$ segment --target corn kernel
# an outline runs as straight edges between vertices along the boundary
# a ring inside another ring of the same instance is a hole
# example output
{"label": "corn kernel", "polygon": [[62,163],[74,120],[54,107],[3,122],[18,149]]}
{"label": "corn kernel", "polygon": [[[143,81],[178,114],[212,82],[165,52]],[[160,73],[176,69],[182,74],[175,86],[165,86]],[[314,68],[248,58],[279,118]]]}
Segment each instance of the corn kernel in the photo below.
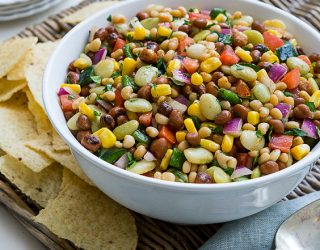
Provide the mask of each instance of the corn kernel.
{"label": "corn kernel", "polygon": [[221,23],[226,21],[227,19],[227,17],[223,14],[220,13],[220,15],[219,13],[215,19],[216,21],[221,22]]}
{"label": "corn kernel", "polygon": [[105,148],[110,148],[114,146],[116,142],[116,137],[113,133],[113,132],[106,128],[101,128],[92,135],[94,135],[98,136],[102,144],[102,147]]}
{"label": "corn kernel", "polygon": [[160,164],[160,168],[163,170],[167,170],[171,156],[172,156],[173,151],[172,149],[168,149],[165,155]]}
{"label": "corn kernel", "polygon": [[188,118],[184,120],[184,125],[185,123],[186,129],[189,131],[187,132],[193,133],[197,133],[197,130],[192,119],[190,118]]}
{"label": "corn kernel", "polygon": [[116,71],[120,69],[120,67],[119,63],[115,60],[114,61],[114,71]]}
{"label": "corn kernel", "polygon": [[158,84],[151,88],[151,93],[154,98],[159,98],[160,96],[164,96],[171,95],[171,86],[168,84]]}
{"label": "corn kernel", "polygon": [[178,143],[179,143],[185,140],[185,139],[187,132],[188,131],[177,131],[176,134],[176,139]]}
{"label": "corn kernel", "polygon": [[202,114],[200,110],[200,106],[199,102],[195,102],[193,103],[189,106],[187,111],[190,116],[194,116],[198,117],[201,121],[205,121],[206,119]]}
{"label": "corn kernel", "polygon": [[119,76],[115,78],[114,81],[114,86],[118,86],[116,85],[121,84],[122,80],[122,76]]}
{"label": "corn kernel", "polygon": [[297,45],[297,40],[295,39],[291,39],[290,42],[293,46],[294,47],[298,46]]}
{"label": "corn kernel", "polygon": [[81,102],[79,106],[79,111],[80,113],[86,115],[91,121],[94,117],[94,113],[93,110],[86,104],[87,103]]}
{"label": "corn kernel", "polygon": [[251,179],[257,178],[261,176],[261,172],[259,167],[255,167],[257,168],[253,169],[251,176]]}
{"label": "corn kernel", "polygon": [[134,33],[136,32],[132,31],[129,31],[131,32],[127,32],[127,37],[129,37],[133,38],[134,37]]}
{"label": "corn kernel", "polygon": [[278,37],[279,38],[283,37],[282,36],[282,35],[278,30],[272,29],[270,29],[266,31],[270,32],[269,33],[274,35]]}
{"label": "corn kernel", "polygon": [[144,40],[147,34],[147,30],[142,26],[137,26],[139,27],[136,27],[133,35],[133,39],[136,40]]}
{"label": "corn kernel", "polygon": [[307,144],[301,144],[296,146],[291,149],[291,153],[294,159],[296,160],[300,160],[306,156],[310,151],[310,146]]}
{"label": "corn kernel", "polygon": [[74,61],[73,66],[77,68],[82,70],[85,69],[90,66],[90,65],[89,61],[83,58],[78,58],[78,59]]}
{"label": "corn kernel", "polygon": [[76,93],[79,94],[81,91],[81,86],[78,84],[62,84],[61,83],[60,88],[66,87],[70,89]]}
{"label": "corn kernel", "polygon": [[215,70],[219,68],[222,64],[219,58],[215,57],[211,57],[207,59],[200,64],[200,68],[202,72],[203,71],[207,73],[210,73]]}
{"label": "corn kernel", "polygon": [[311,97],[309,101],[314,103],[314,104],[317,109],[320,105],[320,90],[318,90],[314,92]]}
{"label": "corn kernel", "polygon": [[236,55],[240,57],[242,61],[246,62],[251,63],[253,60],[250,54],[245,51],[245,50],[240,47],[237,47],[235,50]]}
{"label": "corn kernel", "polygon": [[261,61],[266,62],[275,63],[275,62],[279,63],[279,58],[271,51],[270,51],[263,53],[263,54],[261,58]]}
{"label": "corn kernel", "polygon": [[255,126],[256,125],[260,122],[260,116],[258,112],[254,111],[249,111],[247,117],[247,121],[251,124]]}
{"label": "corn kernel", "polygon": [[198,86],[202,84],[203,83],[203,79],[201,75],[200,74],[196,72],[197,73],[193,73],[191,76],[191,83],[194,85]]}
{"label": "corn kernel", "polygon": [[137,63],[134,59],[130,58],[125,58],[123,62],[122,75],[131,75],[134,71],[136,69]]}
{"label": "corn kernel", "polygon": [[217,152],[215,151],[220,150],[220,145],[217,143],[213,141],[206,139],[201,139],[200,144],[200,146],[212,152]]}
{"label": "corn kernel", "polygon": [[278,19],[270,19],[272,20],[267,20],[263,22],[263,24],[265,27],[270,29],[271,28],[276,28],[281,30],[285,30],[286,28],[286,26],[284,22]]}
{"label": "corn kernel", "polygon": [[233,136],[229,135],[224,135],[221,147],[223,152],[226,153],[230,152],[233,146],[234,138]]}
{"label": "corn kernel", "polygon": [[167,68],[167,73],[170,74],[171,74],[173,70],[176,70],[181,68],[181,64],[180,60],[175,59],[173,60],[172,60],[168,63]]}
{"label": "corn kernel", "polygon": [[164,26],[159,26],[158,29],[158,33],[160,36],[167,37],[172,33],[172,30],[171,29]]}

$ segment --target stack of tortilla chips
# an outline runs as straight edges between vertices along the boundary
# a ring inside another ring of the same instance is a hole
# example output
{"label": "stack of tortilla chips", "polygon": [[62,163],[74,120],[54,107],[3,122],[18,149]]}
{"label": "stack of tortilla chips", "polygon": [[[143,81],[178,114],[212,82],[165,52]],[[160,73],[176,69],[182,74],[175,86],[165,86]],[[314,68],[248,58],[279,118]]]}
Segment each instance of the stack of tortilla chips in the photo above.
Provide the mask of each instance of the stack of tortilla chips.
{"label": "stack of tortilla chips", "polygon": [[59,237],[69,240],[81,249],[135,249],[137,244],[137,234],[134,218],[128,210],[113,201],[96,188],[84,174],[77,164],[68,147],[62,140],[51,125],[45,112],[42,100],[42,77],[46,63],[58,42],[37,43],[37,38],[31,37],[29,38],[16,38],[3,42],[0,46],[0,124],[1,131],[0,140],[0,172],[12,183],[32,200],[43,208],[34,220],[44,225]]}

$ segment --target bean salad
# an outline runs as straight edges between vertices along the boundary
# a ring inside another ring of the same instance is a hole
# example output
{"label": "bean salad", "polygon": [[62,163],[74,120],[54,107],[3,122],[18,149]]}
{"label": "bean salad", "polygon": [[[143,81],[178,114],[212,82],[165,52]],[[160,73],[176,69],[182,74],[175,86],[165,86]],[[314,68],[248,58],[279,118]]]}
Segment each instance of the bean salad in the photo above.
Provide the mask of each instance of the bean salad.
{"label": "bean salad", "polygon": [[98,28],[94,27],[89,31],[88,41],[79,57],[69,64],[66,82],[60,86],[58,93],[60,104],[66,118],[68,127],[83,147],[105,161],[119,168],[149,177],[168,181],[190,183],[222,183],[243,181],[274,173],[288,167],[305,157],[319,140],[320,112],[320,54],[306,55],[296,39],[286,29],[286,24],[279,19],[257,20],[239,11],[230,13],[220,7],[209,10],[164,7],[159,5],[151,5],[127,22],[123,15],[109,15],[106,27]]}

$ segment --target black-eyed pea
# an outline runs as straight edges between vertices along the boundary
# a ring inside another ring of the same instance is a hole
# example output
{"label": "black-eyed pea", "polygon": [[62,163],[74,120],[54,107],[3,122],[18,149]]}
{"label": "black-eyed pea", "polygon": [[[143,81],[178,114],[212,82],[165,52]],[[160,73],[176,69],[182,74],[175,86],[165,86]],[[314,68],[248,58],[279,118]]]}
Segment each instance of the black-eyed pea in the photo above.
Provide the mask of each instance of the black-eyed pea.
{"label": "black-eyed pea", "polygon": [[212,78],[211,74],[205,72],[201,72],[200,74],[202,77],[204,82],[207,83],[211,81],[212,79]]}
{"label": "black-eyed pea", "polygon": [[173,50],[173,51],[177,50],[179,43],[178,39],[177,38],[174,38],[170,39],[170,40],[168,44],[168,48],[169,50]]}
{"label": "black-eyed pea", "polygon": [[206,138],[210,136],[212,132],[211,129],[210,129],[207,127],[201,127],[198,132],[198,133],[200,137],[200,138],[204,139],[202,138]]}
{"label": "black-eyed pea", "polygon": [[259,163],[260,165],[270,160],[270,154],[265,152],[266,153],[261,154],[259,158]]}
{"label": "black-eyed pea", "polygon": [[231,110],[231,105],[229,101],[226,101],[224,100],[220,102],[221,107],[225,110]]}
{"label": "black-eyed pea", "polygon": [[130,135],[126,135],[124,138],[123,143],[123,147],[128,149],[134,146],[135,145],[135,141],[134,137]]}
{"label": "black-eyed pea", "polygon": [[160,13],[158,17],[160,22],[172,22],[173,18],[171,14],[167,12],[164,12]]}
{"label": "black-eyed pea", "polygon": [[139,145],[134,152],[133,156],[134,156],[135,159],[142,159],[144,155],[145,155],[147,151],[144,145]]}
{"label": "black-eyed pea", "polygon": [[294,121],[289,121],[285,123],[285,127],[287,130],[291,130],[295,128],[299,128],[299,126],[300,126],[298,122]]}
{"label": "black-eyed pea", "polygon": [[308,102],[310,98],[310,95],[305,91],[303,90],[299,92],[299,97],[303,98],[306,102]]}
{"label": "black-eyed pea", "polygon": [[286,153],[281,153],[278,159],[280,161],[284,163],[288,162],[289,158],[288,154]]}
{"label": "black-eyed pea", "polygon": [[256,129],[254,125],[253,127],[253,125],[249,123],[245,123],[244,125],[243,123],[242,130],[248,130],[255,131]]}
{"label": "black-eyed pea", "polygon": [[154,127],[150,127],[152,126],[148,127],[147,126],[146,131],[147,135],[151,137],[152,138],[156,138],[154,137],[158,136],[159,132],[158,129],[157,129]]}
{"label": "black-eyed pea", "polygon": [[258,125],[258,130],[261,131],[262,135],[265,135],[267,132],[270,126],[268,123],[263,122]]}
{"label": "black-eyed pea", "polygon": [[196,164],[191,164],[190,172],[197,172],[198,170],[198,165]]}
{"label": "black-eyed pea", "polygon": [[272,108],[270,111],[270,115],[275,119],[280,120],[284,117],[283,116],[281,112],[278,108]]}
{"label": "black-eyed pea", "polygon": [[159,113],[158,113],[155,115],[155,119],[158,124],[163,125],[167,125],[169,122],[169,118]]}
{"label": "black-eyed pea", "polygon": [[115,143],[115,147],[120,148],[124,147],[123,146],[123,145],[120,141],[116,141]]}
{"label": "black-eyed pea", "polygon": [[161,180],[162,178],[162,173],[158,171],[154,173],[154,178],[157,179]]}
{"label": "black-eyed pea", "polygon": [[222,77],[218,80],[218,85],[220,88],[229,89],[230,89],[231,85],[231,84],[228,79],[228,78],[224,76]]}
{"label": "black-eyed pea", "polygon": [[263,103],[262,105],[261,101],[257,100],[252,100],[254,101],[251,101],[249,105],[253,110],[258,111],[263,107]]}
{"label": "black-eyed pea", "polygon": [[182,171],[187,174],[190,173],[191,169],[191,163],[187,161],[185,161],[182,166]]}
{"label": "black-eyed pea", "polygon": [[270,153],[270,149],[267,147],[262,148],[259,152],[260,154],[260,155],[264,153],[268,153],[269,154]]}
{"label": "black-eyed pea", "polygon": [[279,102],[282,102],[283,101],[285,96],[284,95],[282,91],[278,90],[277,89],[274,93],[277,97]]}
{"label": "black-eyed pea", "polygon": [[285,96],[283,100],[284,103],[294,106],[294,98],[289,96],[290,97]]}
{"label": "black-eyed pea", "polygon": [[165,181],[167,181],[174,182],[175,180],[175,175],[173,173],[167,172],[163,172],[165,173],[162,173],[161,179]]}
{"label": "black-eyed pea", "polygon": [[280,103],[279,102],[277,95],[273,94],[270,96],[270,103],[274,106],[275,106]]}
{"label": "black-eyed pea", "polygon": [[287,87],[286,83],[282,82],[278,82],[276,85],[276,89],[282,91],[284,91]]}
{"label": "black-eyed pea", "polygon": [[260,153],[256,150],[252,151],[251,151],[248,153],[250,157],[254,158],[258,156],[259,154]]}
{"label": "black-eyed pea", "polygon": [[272,150],[270,154],[270,158],[268,158],[272,161],[277,161],[280,156],[281,152],[279,149],[276,149]]}
{"label": "black-eyed pea", "polygon": [[179,150],[183,152],[183,151],[189,147],[189,145],[185,139],[184,141],[180,142],[177,147],[178,147]]}
{"label": "black-eyed pea", "polygon": [[261,107],[259,110],[260,118],[264,118],[268,116],[270,111],[269,109],[265,107]]}
{"label": "black-eyed pea", "polygon": [[197,172],[199,173],[204,172],[207,170],[207,165],[205,164],[201,164],[203,165],[199,165]]}
{"label": "black-eyed pea", "polygon": [[188,176],[188,182],[190,183],[194,183],[196,178],[197,174],[196,172],[190,172]]}

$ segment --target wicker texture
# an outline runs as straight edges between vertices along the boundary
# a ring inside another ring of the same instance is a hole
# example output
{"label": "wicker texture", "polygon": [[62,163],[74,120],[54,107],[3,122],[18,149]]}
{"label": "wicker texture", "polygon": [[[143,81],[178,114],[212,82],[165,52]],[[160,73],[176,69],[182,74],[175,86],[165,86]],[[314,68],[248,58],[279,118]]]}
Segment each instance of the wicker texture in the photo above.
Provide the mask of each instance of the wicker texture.
{"label": "wicker texture", "polygon": [[[167,223],[134,213],[138,228],[139,239],[138,248],[141,249],[195,249],[200,246],[219,229],[220,225],[218,224],[202,226],[184,226]],[[0,200],[27,229],[45,245],[51,249],[76,249],[69,241],[58,238],[41,225],[32,221],[31,217],[38,213],[39,208],[22,194],[1,175],[0,182]],[[63,23],[60,20],[71,13],[97,0],[87,0],[76,6],[66,10],[57,15],[51,17],[39,24],[27,28],[18,34],[19,37],[37,36],[40,42],[53,41],[59,39],[73,27]],[[314,26],[316,29],[320,30],[320,1],[314,0],[262,0],[266,3],[271,4],[297,16],[302,20]],[[314,165],[310,172],[298,187],[284,199],[293,199],[315,191],[320,190],[320,159]]]}

